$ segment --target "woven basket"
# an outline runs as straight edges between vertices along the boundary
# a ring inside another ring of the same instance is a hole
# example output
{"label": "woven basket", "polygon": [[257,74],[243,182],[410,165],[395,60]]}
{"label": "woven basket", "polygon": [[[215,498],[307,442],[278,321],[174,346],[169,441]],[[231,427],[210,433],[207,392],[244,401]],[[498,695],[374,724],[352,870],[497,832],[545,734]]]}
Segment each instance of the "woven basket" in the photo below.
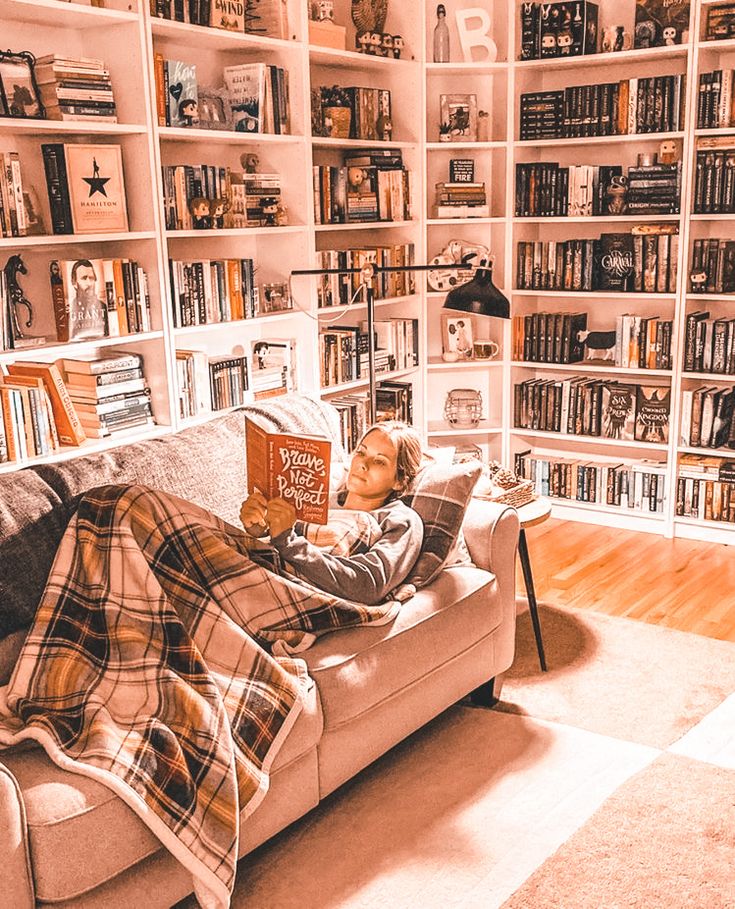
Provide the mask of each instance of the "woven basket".
{"label": "woven basket", "polygon": [[518,508],[535,500],[537,497],[533,489],[534,483],[530,480],[523,480],[513,487],[508,489],[503,490],[491,495],[481,495],[476,497],[482,500],[505,504]]}

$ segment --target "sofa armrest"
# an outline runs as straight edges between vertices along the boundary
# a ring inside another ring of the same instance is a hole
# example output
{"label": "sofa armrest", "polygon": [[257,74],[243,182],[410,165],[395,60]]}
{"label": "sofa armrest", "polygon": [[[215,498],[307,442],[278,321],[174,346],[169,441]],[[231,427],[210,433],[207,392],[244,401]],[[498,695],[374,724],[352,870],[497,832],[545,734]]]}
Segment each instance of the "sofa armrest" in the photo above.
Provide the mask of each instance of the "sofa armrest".
{"label": "sofa armrest", "polygon": [[0,761],[0,862],[2,885],[2,895],[0,902],[15,909],[34,909],[35,899],[28,840],[25,808],[18,782],[8,768]]}
{"label": "sofa armrest", "polygon": [[[502,603],[502,640],[499,645],[512,656],[514,650],[516,610],[515,595],[515,574],[516,556],[520,527],[517,511],[513,507],[472,498],[468,507],[463,525],[464,536],[472,559],[476,566],[492,572],[496,577]],[[507,669],[511,660],[505,660]]]}

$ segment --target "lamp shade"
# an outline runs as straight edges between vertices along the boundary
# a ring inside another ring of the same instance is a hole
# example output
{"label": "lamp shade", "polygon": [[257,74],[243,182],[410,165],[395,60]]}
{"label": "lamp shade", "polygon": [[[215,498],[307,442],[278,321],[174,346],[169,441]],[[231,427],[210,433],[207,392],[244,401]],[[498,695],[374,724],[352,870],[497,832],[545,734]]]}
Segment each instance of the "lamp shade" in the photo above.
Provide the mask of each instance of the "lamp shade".
{"label": "lamp shade", "polygon": [[510,305],[508,300],[492,281],[492,264],[482,264],[477,267],[474,275],[470,281],[456,287],[449,292],[442,308],[461,312],[506,319],[510,318]]}

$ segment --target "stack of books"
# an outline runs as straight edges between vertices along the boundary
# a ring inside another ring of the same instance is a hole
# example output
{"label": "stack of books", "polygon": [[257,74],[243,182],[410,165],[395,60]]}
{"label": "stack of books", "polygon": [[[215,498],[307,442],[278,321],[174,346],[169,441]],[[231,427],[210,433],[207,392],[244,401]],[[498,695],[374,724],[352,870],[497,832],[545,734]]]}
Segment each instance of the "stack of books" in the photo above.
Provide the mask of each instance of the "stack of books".
{"label": "stack of books", "polygon": [[436,218],[489,217],[489,206],[487,202],[485,182],[439,182],[435,184],[436,190]]}
{"label": "stack of books", "polygon": [[102,60],[83,57],[74,58],[56,54],[49,54],[36,60],[35,73],[47,118],[54,120],[83,120],[107,122],[117,122],[117,113],[109,71]]}
{"label": "stack of books", "polygon": [[291,339],[275,338],[264,338],[251,342],[251,386],[254,400],[256,401],[284,394],[294,390],[296,386],[295,378],[296,366],[295,341]]}
{"label": "stack of books", "polygon": [[64,371],[67,390],[87,436],[93,438],[103,438],[117,433],[154,425],[149,390],[146,386],[142,355],[134,352],[120,351],[110,351],[104,355],[89,359],[64,358],[61,362]]}
{"label": "stack of books", "polygon": [[629,167],[626,200],[627,212],[633,214],[677,214],[680,209],[681,179],[681,161],[673,163],[659,163]]}

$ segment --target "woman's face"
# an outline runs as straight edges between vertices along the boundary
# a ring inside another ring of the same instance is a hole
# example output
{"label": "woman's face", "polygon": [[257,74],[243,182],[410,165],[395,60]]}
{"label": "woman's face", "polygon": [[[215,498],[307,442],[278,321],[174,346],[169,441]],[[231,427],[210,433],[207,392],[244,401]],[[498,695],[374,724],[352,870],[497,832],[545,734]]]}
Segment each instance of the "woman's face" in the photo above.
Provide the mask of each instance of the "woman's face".
{"label": "woman's face", "polygon": [[373,430],[367,434],[353,454],[347,481],[347,490],[366,498],[385,499],[393,489],[397,488],[396,464],[397,460],[397,452],[391,439],[381,431]]}

